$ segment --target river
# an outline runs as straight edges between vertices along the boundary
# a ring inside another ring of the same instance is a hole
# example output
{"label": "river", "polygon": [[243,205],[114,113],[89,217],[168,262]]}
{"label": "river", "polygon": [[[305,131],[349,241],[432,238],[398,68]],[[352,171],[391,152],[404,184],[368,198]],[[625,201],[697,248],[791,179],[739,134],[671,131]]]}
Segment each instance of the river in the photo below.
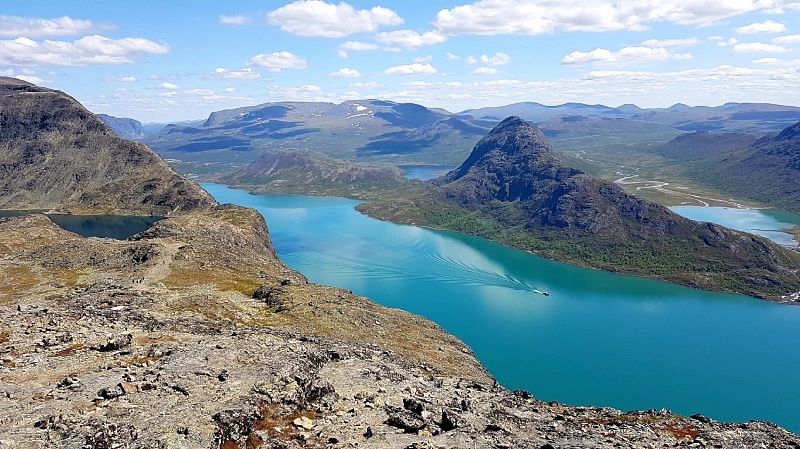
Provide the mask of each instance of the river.
{"label": "river", "polygon": [[[217,200],[255,208],[266,217],[277,253],[289,266],[305,274],[311,281],[350,289],[385,306],[404,309],[433,320],[471,346],[480,360],[505,388],[524,388],[540,399],[578,405],[612,406],[623,410],[665,408],[684,415],[699,413],[724,421],[767,420],[800,433],[800,390],[793,382],[800,370],[800,307],[773,304],[743,296],[701,291],[646,279],[612,274],[553,262],[474,237],[383,222],[365,217],[353,209],[357,201],[288,195],[255,195],[216,184],[203,185]],[[549,292],[549,297],[535,293],[536,289]]]}

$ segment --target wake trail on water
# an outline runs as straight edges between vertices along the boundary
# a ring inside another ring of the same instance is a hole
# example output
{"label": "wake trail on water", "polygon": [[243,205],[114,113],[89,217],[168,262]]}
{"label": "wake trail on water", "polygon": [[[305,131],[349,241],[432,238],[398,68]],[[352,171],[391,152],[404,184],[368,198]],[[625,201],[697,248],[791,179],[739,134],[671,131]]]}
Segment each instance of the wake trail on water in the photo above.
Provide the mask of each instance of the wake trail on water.
{"label": "wake trail on water", "polygon": [[[456,260],[427,252],[406,252],[390,251],[390,255],[384,253],[379,260],[371,259],[367,261],[363,258],[344,255],[338,252],[328,252],[327,256],[336,261],[327,265],[326,272],[333,273],[340,276],[387,280],[409,280],[438,282],[450,284],[476,286],[488,286],[505,288],[521,291],[535,291],[535,287],[524,281],[499,272],[485,269]],[[428,262],[413,263],[401,268],[398,263],[383,262],[387,259],[406,258],[424,259]],[[432,267],[438,268],[422,271],[417,271],[412,267]]]}

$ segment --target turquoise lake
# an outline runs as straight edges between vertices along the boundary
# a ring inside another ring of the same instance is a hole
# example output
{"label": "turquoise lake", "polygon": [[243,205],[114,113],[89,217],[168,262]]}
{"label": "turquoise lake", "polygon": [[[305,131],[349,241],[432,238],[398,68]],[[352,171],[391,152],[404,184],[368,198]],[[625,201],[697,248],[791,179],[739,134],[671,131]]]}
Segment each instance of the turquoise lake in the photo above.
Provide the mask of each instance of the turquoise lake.
{"label": "turquoise lake", "polygon": [[[800,390],[794,382],[800,371],[800,307],[778,305],[743,296],[706,292],[641,278],[622,276],[560,264],[469,236],[383,222],[367,218],[354,210],[355,200],[284,195],[253,195],[219,185],[203,185],[217,200],[255,208],[265,216],[278,254],[289,266],[305,274],[311,281],[350,289],[383,305],[426,316],[463,340],[504,387],[526,389],[539,399],[577,405],[611,406],[622,410],[664,408],[686,415],[700,413],[723,421],[767,420],[800,433]],[[550,292],[549,297],[534,293],[536,289]]]}
{"label": "turquoise lake", "polygon": [[717,207],[679,206],[670,208],[677,213],[693,220],[714,222],[735,229],[766,237],[784,246],[797,246],[797,242],[793,238],[793,236],[785,231],[796,226],[800,226],[800,216],[788,212],[768,210],[741,209]]}

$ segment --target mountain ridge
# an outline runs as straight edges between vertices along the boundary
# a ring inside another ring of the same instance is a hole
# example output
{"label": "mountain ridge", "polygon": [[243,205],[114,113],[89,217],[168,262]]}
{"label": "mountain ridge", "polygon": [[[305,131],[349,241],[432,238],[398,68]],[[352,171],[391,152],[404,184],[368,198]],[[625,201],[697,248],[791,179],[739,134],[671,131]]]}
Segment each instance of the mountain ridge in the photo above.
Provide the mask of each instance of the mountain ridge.
{"label": "mountain ridge", "polygon": [[216,205],[212,197],[193,183],[180,176],[159,156],[141,143],[122,139],[101,120],[72,98],[62,92],[40,87],[14,79],[0,77],[0,139],[4,144],[0,149],[0,209],[37,209],[86,214],[163,215]]}

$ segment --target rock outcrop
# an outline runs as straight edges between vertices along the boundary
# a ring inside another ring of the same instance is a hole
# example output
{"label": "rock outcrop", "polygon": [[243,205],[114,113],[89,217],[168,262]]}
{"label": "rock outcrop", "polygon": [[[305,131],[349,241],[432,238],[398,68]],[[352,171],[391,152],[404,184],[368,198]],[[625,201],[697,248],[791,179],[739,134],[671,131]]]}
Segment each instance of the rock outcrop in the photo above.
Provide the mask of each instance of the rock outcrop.
{"label": "rock outcrop", "polygon": [[75,100],[62,92],[44,88],[12,78],[0,77],[0,194],[0,209],[34,209],[86,214],[165,215],[216,205],[214,199],[198,186],[175,173],[163,159],[143,144],[122,139],[104,123]]}

